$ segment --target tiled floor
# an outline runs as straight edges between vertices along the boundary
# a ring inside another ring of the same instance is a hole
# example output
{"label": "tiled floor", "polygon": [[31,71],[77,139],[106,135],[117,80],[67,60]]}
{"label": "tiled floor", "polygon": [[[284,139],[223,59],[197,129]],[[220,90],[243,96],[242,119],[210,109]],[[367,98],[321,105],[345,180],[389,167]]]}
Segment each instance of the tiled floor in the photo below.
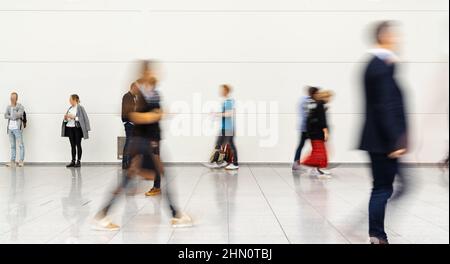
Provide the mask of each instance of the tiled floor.
{"label": "tiled floor", "polygon": [[[177,204],[195,219],[195,227],[186,229],[172,229],[169,225],[169,219],[164,198],[145,198],[143,193],[152,182],[139,182],[137,195],[124,197],[116,207],[111,217],[123,227],[119,232],[99,232],[90,229],[90,220],[102,204],[113,187],[119,182],[121,170],[114,166],[86,166],[77,171],[54,166],[32,166],[14,169],[0,167],[0,243],[367,243],[367,204],[371,184],[368,169],[360,166],[340,166],[333,169],[334,178],[330,180],[320,180],[312,178],[307,173],[294,176],[288,166],[242,166],[238,174],[192,166],[169,166],[169,186],[176,195]],[[409,168],[406,173],[408,180],[408,190],[402,198],[390,204],[387,219],[387,226],[392,243],[449,243],[449,195],[448,172],[444,173],[437,168]]]}

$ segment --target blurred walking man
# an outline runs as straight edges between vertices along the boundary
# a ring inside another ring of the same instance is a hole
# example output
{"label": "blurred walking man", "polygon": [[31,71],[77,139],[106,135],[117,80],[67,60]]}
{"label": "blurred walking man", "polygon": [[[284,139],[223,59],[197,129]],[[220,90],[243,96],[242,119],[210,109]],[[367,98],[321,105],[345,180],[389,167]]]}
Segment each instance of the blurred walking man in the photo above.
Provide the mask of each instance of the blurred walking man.
{"label": "blurred walking man", "polygon": [[371,167],[373,178],[373,187],[369,207],[369,227],[370,243],[375,244],[388,244],[388,240],[384,225],[386,206],[393,193],[393,185],[395,177],[399,174],[399,158],[406,153],[407,143],[407,125],[402,92],[395,78],[395,72],[397,64],[397,58],[394,52],[397,44],[397,36],[392,22],[385,21],[378,24],[375,30],[376,48],[370,51],[371,57],[364,74],[364,86],[366,111],[360,149],[368,152],[371,162]]}

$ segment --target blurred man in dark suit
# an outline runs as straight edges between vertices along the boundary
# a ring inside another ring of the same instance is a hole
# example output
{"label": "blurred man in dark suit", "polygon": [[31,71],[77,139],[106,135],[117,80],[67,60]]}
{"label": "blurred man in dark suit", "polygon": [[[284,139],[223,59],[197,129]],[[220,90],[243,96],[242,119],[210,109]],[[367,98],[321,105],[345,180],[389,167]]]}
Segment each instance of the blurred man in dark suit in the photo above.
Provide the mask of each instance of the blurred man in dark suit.
{"label": "blurred man in dark suit", "polygon": [[394,179],[399,173],[399,158],[405,154],[407,149],[407,126],[404,101],[402,92],[395,78],[395,72],[398,60],[394,52],[397,45],[397,35],[392,21],[379,22],[375,29],[374,35],[377,47],[370,51],[371,57],[364,74],[365,110],[365,119],[360,146],[360,149],[368,152],[371,162],[371,167],[373,178],[373,187],[369,207],[369,231],[371,244],[388,244],[388,240],[384,225],[386,206],[394,191],[393,187]]}

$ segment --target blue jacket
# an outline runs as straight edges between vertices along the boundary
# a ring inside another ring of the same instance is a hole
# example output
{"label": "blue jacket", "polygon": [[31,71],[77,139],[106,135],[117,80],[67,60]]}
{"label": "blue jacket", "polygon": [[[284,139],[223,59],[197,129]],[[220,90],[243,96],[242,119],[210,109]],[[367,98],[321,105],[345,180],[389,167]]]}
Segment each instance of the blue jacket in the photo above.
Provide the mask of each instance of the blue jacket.
{"label": "blue jacket", "polygon": [[359,149],[375,153],[389,153],[407,147],[407,125],[404,101],[401,89],[395,79],[395,64],[386,62],[378,57],[374,56],[368,64],[364,76],[364,87],[366,107],[365,120]]}

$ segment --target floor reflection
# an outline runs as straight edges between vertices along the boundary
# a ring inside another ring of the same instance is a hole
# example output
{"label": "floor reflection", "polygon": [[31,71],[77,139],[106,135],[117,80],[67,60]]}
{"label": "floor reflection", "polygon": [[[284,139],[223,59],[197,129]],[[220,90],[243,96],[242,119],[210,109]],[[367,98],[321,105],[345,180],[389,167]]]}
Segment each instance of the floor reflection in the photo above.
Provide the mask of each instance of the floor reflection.
{"label": "floor reflection", "polygon": [[26,218],[27,214],[27,202],[25,196],[25,183],[24,168],[17,168],[15,167],[10,169],[10,185],[9,196],[6,215],[7,220],[9,223],[11,228],[10,233],[10,241],[14,242],[19,240],[19,233],[20,227],[24,222]]}
{"label": "floor reflection", "polygon": [[86,221],[89,215],[90,208],[89,203],[91,202],[83,198],[83,193],[82,191],[83,187],[82,168],[74,168],[69,170],[69,178],[71,183],[70,187],[69,192],[66,196],[61,198],[62,207],[62,211],[64,218],[68,221],[70,225],[68,229],[69,230],[69,234],[66,239],[65,243],[79,243],[80,235],[80,228]]}

